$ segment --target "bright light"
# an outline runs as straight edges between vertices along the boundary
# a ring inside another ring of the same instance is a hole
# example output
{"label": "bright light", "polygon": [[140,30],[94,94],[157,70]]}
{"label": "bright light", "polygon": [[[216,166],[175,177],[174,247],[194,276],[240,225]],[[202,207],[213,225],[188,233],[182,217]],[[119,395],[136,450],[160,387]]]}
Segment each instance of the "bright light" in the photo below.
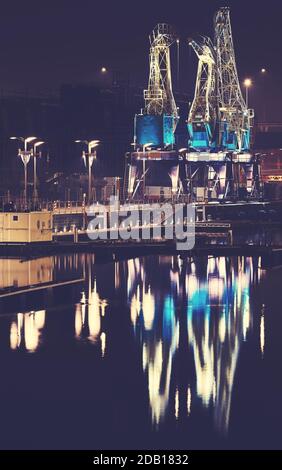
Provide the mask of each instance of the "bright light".
{"label": "bright light", "polygon": [[252,86],[252,80],[250,78],[246,78],[244,81],[244,85],[246,88],[250,88],[248,87]]}
{"label": "bright light", "polygon": [[40,142],[36,142],[34,145],[35,149],[36,148],[41,145],[44,144],[44,141],[38,141]]}
{"label": "bright light", "polygon": [[89,143],[90,146],[98,145],[100,142],[100,140],[91,140]]}
{"label": "bright light", "polygon": [[89,150],[91,153],[92,149],[96,148],[99,144],[97,143],[95,144],[89,145]]}
{"label": "bright light", "polygon": [[145,143],[143,146],[143,151],[145,151],[145,149],[153,145],[153,143]]}
{"label": "bright light", "polygon": [[266,73],[266,69],[264,68],[262,68],[261,71],[261,73],[264,73],[262,74]]}
{"label": "bright light", "polygon": [[101,69],[101,73],[106,73],[107,71],[106,67],[103,66]]}
{"label": "bright light", "polygon": [[37,139],[37,137],[33,137],[35,136],[31,137],[27,137],[25,140],[26,143],[29,143]]}
{"label": "bright light", "polygon": [[85,140],[75,140],[75,143],[83,143],[91,146],[96,145],[98,145],[100,142],[100,140],[93,140],[89,141]]}
{"label": "bright light", "polygon": [[25,140],[21,137],[12,136],[11,138],[10,136],[10,140],[18,140],[23,141]]}

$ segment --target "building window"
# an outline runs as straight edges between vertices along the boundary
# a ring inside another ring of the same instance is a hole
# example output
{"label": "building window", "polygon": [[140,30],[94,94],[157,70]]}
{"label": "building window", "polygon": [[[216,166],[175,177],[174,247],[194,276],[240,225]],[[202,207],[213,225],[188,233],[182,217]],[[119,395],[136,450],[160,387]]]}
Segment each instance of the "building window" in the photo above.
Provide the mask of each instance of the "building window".
{"label": "building window", "polygon": [[17,215],[13,215],[13,221],[18,221],[18,216]]}
{"label": "building window", "polygon": [[40,227],[40,222],[38,219],[37,224],[37,228],[39,231]]}

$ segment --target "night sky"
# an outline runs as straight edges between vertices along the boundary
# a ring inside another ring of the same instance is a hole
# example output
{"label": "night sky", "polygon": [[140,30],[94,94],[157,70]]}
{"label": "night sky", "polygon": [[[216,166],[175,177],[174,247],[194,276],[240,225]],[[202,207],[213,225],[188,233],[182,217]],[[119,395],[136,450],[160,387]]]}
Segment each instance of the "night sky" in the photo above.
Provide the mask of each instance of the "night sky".
{"label": "night sky", "polygon": [[[101,1],[89,0],[36,0],[10,0],[1,2],[0,29],[0,87],[4,90],[18,90],[29,89],[32,93],[41,90],[58,90],[62,83],[89,83],[97,80],[101,66],[106,66],[110,73],[116,71],[128,78],[136,85],[145,86],[148,72],[148,35],[157,22],[167,22],[173,25],[181,40],[180,63],[181,74],[180,81],[181,91],[192,93],[196,64],[194,56],[187,45],[187,38],[196,37],[200,34],[211,35],[213,15],[216,9],[221,6],[231,6],[233,34],[240,79],[251,76],[254,82],[250,97],[251,104],[256,106],[260,115],[266,112],[268,120],[281,121],[280,106],[282,99],[281,81],[282,77],[282,2],[278,0],[257,1],[253,0],[230,0],[220,2],[216,0],[139,0],[124,1],[105,0]],[[259,71],[263,66],[269,71],[263,79]],[[172,63],[174,64],[175,51],[172,51]]]}

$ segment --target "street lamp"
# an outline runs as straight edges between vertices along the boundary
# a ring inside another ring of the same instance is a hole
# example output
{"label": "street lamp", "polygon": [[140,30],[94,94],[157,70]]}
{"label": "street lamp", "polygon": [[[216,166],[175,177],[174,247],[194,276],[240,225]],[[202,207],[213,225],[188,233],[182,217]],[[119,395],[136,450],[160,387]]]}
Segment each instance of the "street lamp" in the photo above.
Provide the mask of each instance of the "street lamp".
{"label": "street lamp", "polygon": [[91,194],[92,190],[91,185],[91,171],[94,160],[96,160],[97,156],[96,150],[93,150],[99,145],[100,141],[98,140],[93,140],[89,141],[85,140],[76,140],[75,143],[81,143],[86,145],[87,147],[87,152],[83,151],[82,153],[82,157],[85,165],[88,170],[88,203],[90,206],[91,198]]}
{"label": "street lamp", "polygon": [[[145,192],[146,182],[145,178],[146,172],[146,163],[145,156],[144,154],[143,156],[143,197],[145,196]],[[146,149],[153,145],[153,143],[146,143],[144,144],[143,145],[143,152],[145,155]]]}
{"label": "street lamp", "polygon": [[144,144],[143,145],[143,152],[144,152],[147,150],[145,149],[153,145],[153,143],[146,143]]}
{"label": "street lamp", "polygon": [[252,85],[252,80],[250,78],[246,78],[244,81],[245,90],[246,102],[246,106],[248,109],[248,91],[249,89]]}
{"label": "street lamp", "polygon": [[264,67],[263,66],[260,70],[261,84],[262,94],[264,95],[264,99],[262,100],[263,106],[262,111],[262,116],[263,122],[267,122],[267,107],[268,109],[266,95],[267,85],[268,75],[269,77],[268,70]]}
{"label": "street lamp", "polygon": [[185,155],[188,150],[187,148],[180,148],[178,151],[179,154],[181,155]]}
{"label": "street lamp", "polygon": [[180,72],[179,74],[180,70],[180,41],[178,37],[176,41],[177,45],[177,87],[179,92],[179,80]]}
{"label": "street lamp", "polygon": [[120,196],[120,185],[121,177],[117,177],[119,176],[115,177],[115,195],[117,199],[118,203],[119,202]]}
{"label": "street lamp", "polygon": [[44,141],[39,141],[33,144],[33,155],[34,177],[33,192],[33,196],[34,202],[36,202],[38,197],[37,188],[37,158],[41,156],[41,152],[36,152],[37,147],[42,146],[40,145],[44,144]]}
{"label": "street lamp", "polygon": [[25,138],[21,137],[12,136],[9,140],[17,140],[23,143],[24,145],[24,149],[18,149],[18,156],[20,156],[24,166],[24,204],[26,208],[27,202],[27,166],[33,153],[33,149],[28,149],[28,144],[37,139],[33,136]]}
{"label": "street lamp", "polygon": [[134,142],[133,142],[129,145],[133,146],[133,150],[136,151],[136,147],[137,145],[136,141]]}

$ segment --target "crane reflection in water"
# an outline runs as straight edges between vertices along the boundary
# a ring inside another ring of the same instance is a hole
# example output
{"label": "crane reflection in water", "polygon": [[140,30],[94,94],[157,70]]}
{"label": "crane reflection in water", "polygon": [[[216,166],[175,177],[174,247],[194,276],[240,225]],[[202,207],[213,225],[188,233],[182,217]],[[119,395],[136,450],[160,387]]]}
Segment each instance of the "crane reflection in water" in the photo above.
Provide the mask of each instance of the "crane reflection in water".
{"label": "crane reflection in water", "polygon": [[[76,292],[76,301],[67,305],[68,298],[63,299],[65,311],[64,321],[69,325],[61,330],[64,336],[58,341],[65,341],[69,336],[76,345],[90,344],[99,351],[99,358],[103,360],[107,353],[115,326],[110,314],[115,310],[116,318],[127,318],[129,331],[118,331],[121,336],[131,331],[134,337],[148,392],[149,409],[153,426],[159,428],[166,419],[183,420],[197,415],[200,409],[212,412],[215,425],[221,432],[228,432],[233,385],[242,343],[248,339],[248,333],[252,327],[253,309],[250,299],[250,290],[259,283],[263,272],[260,268],[260,258],[238,257],[189,257],[182,259],[178,256],[160,256],[137,258],[124,261],[116,261],[105,266],[97,265],[92,255],[76,257],[54,258],[48,262],[52,269],[44,270],[48,275],[47,279],[55,280],[72,271],[86,280]],[[49,349],[54,347],[53,336],[47,333],[49,323],[52,332],[58,328],[60,317],[55,306],[56,315],[50,316],[48,309],[40,309],[3,318],[4,322],[9,321],[10,350],[36,353],[45,342]],[[263,359],[265,348],[265,306],[262,304],[258,332],[260,352]],[[115,354],[111,352],[108,364],[117,367]]]}
{"label": "crane reflection in water", "polygon": [[[233,383],[241,345],[247,338],[248,332],[252,325],[252,312],[250,302],[250,287],[259,282],[262,271],[258,270],[260,259],[239,257],[235,258],[220,257],[181,259],[177,257],[159,257],[159,266],[151,268],[149,259],[129,260],[127,290],[132,322],[137,339],[141,345],[143,369],[147,380],[152,422],[158,427],[168,413],[174,410],[175,418],[180,419],[182,415],[188,417],[193,411],[193,404],[207,408],[212,407],[216,427],[224,432],[228,430]],[[179,374],[179,368],[184,369],[187,363],[185,385]],[[261,339],[261,349],[265,340]]]}

